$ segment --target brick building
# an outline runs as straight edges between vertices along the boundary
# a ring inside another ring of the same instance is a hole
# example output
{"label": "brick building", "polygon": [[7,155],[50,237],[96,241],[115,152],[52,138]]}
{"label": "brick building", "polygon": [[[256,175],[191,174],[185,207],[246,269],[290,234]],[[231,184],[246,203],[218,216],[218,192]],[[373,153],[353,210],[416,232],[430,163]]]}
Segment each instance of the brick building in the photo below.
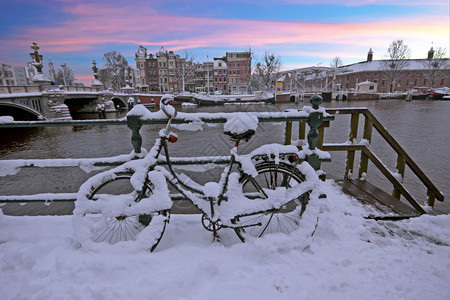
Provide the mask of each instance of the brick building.
{"label": "brick building", "polygon": [[219,92],[227,93],[227,65],[226,61],[222,58],[214,58],[213,73],[213,87],[215,92],[221,91]]}
{"label": "brick building", "polygon": [[251,68],[251,52],[226,52],[226,59],[228,75],[227,84],[228,82],[228,94],[242,94],[248,92],[248,86],[250,82]]}
{"label": "brick building", "polygon": [[349,65],[342,67],[350,70],[336,75],[336,80],[341,86],[345,90],[356,88],[357,84],[367,81],[377,83],[377,88],[376,92],[392,92],[397,91],[402,92],[416,88],[425,87],[430,89],[439,88],[446,86],[450,86],[450,64],[449,59],[441,59],[443,70],[437,70],[435,76],[430,75],[437,59],[433,58],[434,49],[430,49],[427,58],[421,59],[409,59],[404,68],[400,71],[398,75],[391,85],[386,75],[386,63],[391,61],[381,60],[372,60],[373,53],[370,49],[366,61]]}
{"label": "brick building", "polygon": [[227,52],[225,57],[219,58],[214,58],[212,62],[210,61],[195,64],[188,62],[172,51],[167,51],[162,47],[155,55],[147,53],[146,47],[140,46],[135,54],[135,58],[137,70],[135,70],[135,85],[137,89],[147,91],[156,91],[164,93],[171,93],[183,91],[183,82],[186,91],[195,92],[207,92],[212,93],[218,91],[225,93],[233,93],[238,94],[247,93],[251,70],[251,56],[250,52]]}
{"label": "brick building", "polygon": [[373,52],[370,50],[365,61],[347,65],[335,69],[328,67],[312,67],[279,72],[286,76],[283,86],[288,90],[309,91],[317,92],[324,91],[334,91],[338,90],[351,91],[361,90],[361,86],[368,85],[370,91],[375,93],[400,92],[415,89],[434,89],[450,86],[450,60],[447,58],[433,58],[434,51],[431,47],[426,59],[408,59],[405,65],[398,73],[393,81],[389,80],[388,71],[390,60],[373,60]]}

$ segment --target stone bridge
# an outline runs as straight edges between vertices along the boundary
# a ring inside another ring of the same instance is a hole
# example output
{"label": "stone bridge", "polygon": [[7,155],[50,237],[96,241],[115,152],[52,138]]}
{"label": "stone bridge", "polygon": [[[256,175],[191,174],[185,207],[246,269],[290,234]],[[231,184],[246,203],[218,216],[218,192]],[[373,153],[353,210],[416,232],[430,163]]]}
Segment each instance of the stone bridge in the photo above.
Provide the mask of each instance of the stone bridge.
{"label": "stone bridge", "polygon": [[55,119],[66,119],[79,113],[89,113],[98,112],[98,104],[104,104],[107,111],[127,108],[129,98],[132,96],[136,103],[140,96],[129,93],[118,93],[93,87],[74,87],[52,86],[45,88],[38,86],[13,86],[9,87],[0,87],[0,116],[13,116],[15,120],[32,120]]}

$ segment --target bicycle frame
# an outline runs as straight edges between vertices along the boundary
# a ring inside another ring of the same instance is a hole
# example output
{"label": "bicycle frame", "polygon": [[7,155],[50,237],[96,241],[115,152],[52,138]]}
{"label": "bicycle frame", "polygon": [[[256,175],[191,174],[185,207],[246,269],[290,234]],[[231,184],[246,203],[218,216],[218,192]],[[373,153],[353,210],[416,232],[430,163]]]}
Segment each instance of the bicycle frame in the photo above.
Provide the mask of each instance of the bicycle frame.
{"label": "bicycle frame", "polygon": [[[175,142],[177,137],[169,130],[175,110],[162,101],[161,109],[166,113],[168,120],[149,152],[141,159],[129,161],[113,169],[94,175],[80,187],[74,212],[75,218],[83,230],[89,233],[83,240],[116,242],[124,240],[134,240],[141,232],[139,228],[151,226],[143,236],[152,235],[147,244],[150,250],[154,249],[163,235],[166,224],[169,220],[174,198],[169,189],[169,185],[202,212],[202,224],[208,230],[213,232],[215,240],[219,239],[218,230],[223,227],[233,229],[243,242],[245,232],[259,237],[268,232],[289,232],[297,228],[309,198],[309,194],[316,186],[318,178],[316,173],[308,163],[299,164],[306,156],[304,151],[298,151],[297,147],[277,144],[271,144],[260,146],[249,154],[239,155],[238,148],[241,140],[248,141],[256,130],[248,128],[226,126],[233,129],[225,131],[235,140],[235,145],[230,151],[231,156],[221,174],[219,182],[209,182],[203,185],[193,185],[183,179],[175,170],[170,158],[168,142]],[[237,120],[232,117],[226,121],[231,122]]]}
{"label": "bicycle frame", "polygon": [[[213,197],[206,195],[204,191],[183,182],[175,171],[171,162],[168,146],[168,142],[176,142],[176,138],[168,131],[172,121],[172,116],[163,109],[168,117],[168,122],[165,128],[161,130],[158,139],[153,147],[157,147],[154,152],[153,148],[149,153],[155,153],[154,158],[156,162],[154,165],[150,166],[149,171],[157,169],[163,173],[168,183],[186,199],[187,199],[201,211],[205,215],[212,220],[219,220],[221,216],[215,216],[215,206],[220,205],[223,200],[228,200],[225,195],[228,188],[230,175],[232,172],[234,165],[237,165],[237,169],[241,177],[246,176],[260,194],[267,198],[268,196],[260,185],[254,180],[252,176],[244,171],[239,161],[237,161],[239,144],[240,144],[241,140],[240,138],[236,139],[234,147],[230,151],[231,157],[229,163],[226,165],[221,174],[219,183],[220,193]],[[284,178],[283,182],[289,182],[295,170],[297,165],[301,161],[296,155],[292,165],[292,173]],[[209,211],[205,211],[205,209],[198,205],[192,200],[195,197],[204,201],[209,201]],[[169,172],[164,168],[159,167],[158,159],[162,151],[164,151],[165,160],[167,164]],[[259,157],[269,162],[269,157],[263,157],[262,155]],[[295,155],[294,153],[286,153],[286,155]]]}
{"label": "bicycle frame", "polygon": [[[169,172],[163,172],[168,182],[173,187],[185,198],[191,201],[195,205],[194,201],[192,201],[192,197],[195,196],[206,201],[210,201],[210,211],[209,213],[197,205],[195,206],[206,215],[214,216],[214,204],[220,205],[221,201],[226,200],[225,192],[226,193],[228,185],[228,179],[232,171],[234,165],[238,165],[239,174],[251,177],[242,170],[239,164],[236,160],[237,150],[239,146],[240,140],[237,140],[234,147],[231,151],[231,157],[229,162],[225,167],[221,174],[219,183],[220,185],[220,193],[216,197],[212,197],[205,195],[204,191],[183,182],[175,171],[171,162],[168,146],[168,141],[171,142],[171,134],[169,130],[172,118],[170,117],[165,129],[163,129],[164,133],[160,133],[159,138],[153,147],[157,146],[157,151],[149,151],[157,154],[154,157],[157,161],[162,151],[164,151],[165,160],[167,164]],[[149,172],[158,167],[158,162],[149,168]],[[262,188],[256,183],[255,184],[261,193],[266,196]],[[158,170],[162,171],[162,168]]]}

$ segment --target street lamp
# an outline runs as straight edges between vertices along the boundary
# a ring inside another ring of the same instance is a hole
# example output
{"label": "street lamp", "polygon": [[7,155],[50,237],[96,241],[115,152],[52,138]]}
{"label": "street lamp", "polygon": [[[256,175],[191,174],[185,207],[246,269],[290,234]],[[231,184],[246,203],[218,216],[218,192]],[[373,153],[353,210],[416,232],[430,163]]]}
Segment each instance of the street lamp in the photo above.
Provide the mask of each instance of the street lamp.
{"label": "street lamp", "polygon": [[66,66],[67,66],[65,62],[63,65],[60,66],[63,68],[63,75],[64,85],[67,86],[66,77]]}

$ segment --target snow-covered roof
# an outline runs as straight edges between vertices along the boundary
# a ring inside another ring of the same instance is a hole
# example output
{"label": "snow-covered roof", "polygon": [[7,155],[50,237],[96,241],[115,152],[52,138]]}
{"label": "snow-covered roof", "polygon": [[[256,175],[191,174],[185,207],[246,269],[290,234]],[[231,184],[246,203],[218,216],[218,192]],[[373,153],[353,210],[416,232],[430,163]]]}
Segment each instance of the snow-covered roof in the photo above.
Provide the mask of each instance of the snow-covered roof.
{"label": "snow-covered roof", "polygon": [[[214,60],[214,68],[226,68],[227,66],[226,62],[222,60]],[[218,65],[221,64],[220,66]]]}
{"label": "snow-covered roof", "polygon": [[366,80],[367,81],[361,82],[356,84],[356,86],[365,85],[373,85],[377,84],[377,83]]}
{"label": "snow-covered roof", "polygon": [[163,46],[161,46],[161,47],[157,54],[160,55],[165,55],[167,51],[165,50]]}
{"label": "snow-covered roof", "polygon": [[[354,73],[374,71],[383,71],[383,65],[386,60],[374,60],[372,61],[366,61],[348,65],[340,67],[340,69],[344,68],[352,70],[345,73]],[[427,68],[425,64],[429,61],[426,59],[410,59],[403,69],[406,70],[422,70]]]}

